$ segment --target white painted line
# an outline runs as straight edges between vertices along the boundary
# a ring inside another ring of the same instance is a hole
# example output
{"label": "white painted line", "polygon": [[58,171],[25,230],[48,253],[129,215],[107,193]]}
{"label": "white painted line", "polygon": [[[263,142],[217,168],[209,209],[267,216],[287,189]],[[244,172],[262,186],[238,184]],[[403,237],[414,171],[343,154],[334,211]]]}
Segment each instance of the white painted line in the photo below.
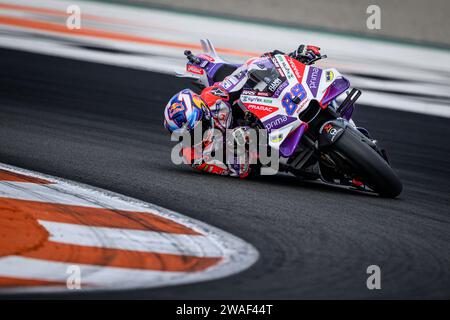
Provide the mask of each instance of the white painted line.
{"label": "white painted line", "polygon": [[[101,287],[112,286],[120,288],[131,287],[141,287],[140,283],[144,282],[151,287],[163,285],[174,280],[179,283],[182,283],[185,276],[189,278],[190,274],[186,272],[156,271],[108,267],[90,265],[78,264],[81,270],[82,283],[88,284]],[[68,277],[67,272],[69,266],[74,265],[70,263],[49,261],[17,256],[8,256],[10,257],[0,258],[0,276],[27,279],[31,279],[51,281],[59,281],[65,283]],[[33,270],[33,278],[30,277],[30,270]]]}
{"label": "white painted line", "polygon": [[93,247],[116,249],[172,254],[202,257],[222,257],[225,253],[221,248],[210,241],[207,237],[200,235],[187,235],[148,231],[101,227],[94,227],[75,224],[54,222],[39,220],[39,223],[45,227],[50,234],[50,241],[61,243]]}
{"label": "white painted line", "polygon": [[0,197],[4,197],[14,199],[52,203],[57,203],[71,205],[86,206],[96,208],[112,208],[120,210],[137,211],[141,211],[145,212],[142,207],[138,207],[116,198],[111,198],[108,194],[100,192],[92,193],[92,190],[72,185],[58,183],[45,185],[26,182],[15,182],[9,181],[0,183]]}

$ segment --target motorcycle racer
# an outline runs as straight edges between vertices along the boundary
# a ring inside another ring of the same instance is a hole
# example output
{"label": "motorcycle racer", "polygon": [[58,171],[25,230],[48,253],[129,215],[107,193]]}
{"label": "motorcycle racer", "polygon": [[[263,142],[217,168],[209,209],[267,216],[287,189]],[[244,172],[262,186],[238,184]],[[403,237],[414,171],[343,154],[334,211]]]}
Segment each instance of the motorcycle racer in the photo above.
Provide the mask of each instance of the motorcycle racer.
{"label": "motorcycle racer", "polygon": [[[236,155],[232,153],[227,155],[226,163],[213,159],[212,154],[219,148],[226,148],[227,144],[245,144],[249,141],[248,127],[238,125],[233,121],[232,110],[234,103],[239,97],[245,84],[254,80],[255,77],[267,77],[270,83],[270,75],[264,73],[272,55],[284,53],[276,50],[250,59],[222,81],[214,83],[211,87],[204,88],[199,96],[189,89],[185,89],[172,97],[166,106],[164,123],[169,132],[179,129],[185,129],[191,132],[201,123],[203,133],[206,133],[202,142],[203,154],[196,154],[194,146],[183,148],[183,156],[195,169],[221,175],[228,175],[242,178],[246,178],[252,173],[257,174],[257,168],[250,164],[250,155],[243,157],[247,160],[243,163],[236,161]],[[320,54],[320,48],[308,45],[300,45],[295,51],[291,52],[289,56],[303,63],[312,63]],[[206,130],[218,128],[223,134],[221,139]],[[232,129],[230,137],[235,141],[227,141],[223,137],[227,129]]]}
{"label": "motorcycle racer", "polygon": [[[217,103],[208,107],[199,95],[188,89],[184,89],[172,97],[166,106],[164,113],[165,116],[164,125],[168,131],[172,133],[176,130],[185,130],[193,136],[194,130],[201,127],[201,131],[203,139],[196,143],[195,138],[193,144],[183,146],[182,150],[183,156],[186,162],[191,164],[194,169],[220,175],[228,175],[243,178],[247,177],[251,173],[249,162],[240,163],[234,159],[234,153],[227,154],[228,158],[224,161],[219,161],[212,156],[216,151],[226,149],[226,144],[232,144],[236,142],[242,145],[247,142],[241,138],[245,136],[246,127],[241,127],[231,128],[231,112],[228,105],[217,101]],[[233,141],[227,141],[223,138],[225,134],[226,129],[232,129],[231,133],[228,137]],[[215,135],[213,129],[216,129],[223,133],[222,135]]]}
{"label": "motorcycle racer", "polygon": [[[396,197],[402,191],[402,185],[389,163],[385,150],[370,135],[367,130],[356,126],[352,119],[355,103],[362,91],[351,87],[351,82],[335,68],[324,68],[310,64],[327,57],[320,54],[319,47],[303,46],[288,55],[276,50],[251,59],[242,64],[225,62],[216,52],[211,42],[207,39],[200,40],[203,53],[195,55],[189,50],[184,51],[187,61],[184,72],[177,72],[176,76],[192,79],[194,84],[203,90],[180,92],[166,107],[166,127],[171,131],[177,128],[186,129],[191,135],[183,133],[182,141],[172,149],[172,161],[180,164],[180,155],[185,154],[194,168],[217,174],[245,177],[255,174],[275,174],[280,171],[291,174],[301,179],[316,180],[331,184],[342,185],[375,192],[383,196]],[[245,156],[252,151],[257,162],[242,162],[240,156]],[[210,129],[215,132],[226,131],[226,139],[210,134]],[[204,123],[209,130],[194,130]],[[244,146],[243,151],[233,149],[236,144]],[[196,151],[197,145],[205,148],[206,152]],[[234,134],[233,139],[227,139],[230,131]],[[195,144],[190,144],[193,130]],[[229,155],[229,145],[234,145]],[[223,161],[223,151],[228,153]],[[183,148],[185,140],[188,147]]]}

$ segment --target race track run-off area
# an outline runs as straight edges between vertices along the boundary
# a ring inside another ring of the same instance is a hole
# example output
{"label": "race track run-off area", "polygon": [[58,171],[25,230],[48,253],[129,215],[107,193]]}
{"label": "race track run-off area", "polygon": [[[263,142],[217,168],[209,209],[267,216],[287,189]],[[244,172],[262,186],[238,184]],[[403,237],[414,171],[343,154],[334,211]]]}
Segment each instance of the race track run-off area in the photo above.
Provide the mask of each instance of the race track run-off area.
{"label": "race track run-off area", "polygon": [[4,165],[0,166],[0,293],[63,292],[70,290],[96,290],[145,288],[208,280],[238,272],[254,263],[258,255],[253,247],[234,237],[214,228],[167,210],[109,192],[49,177]]}
{"label": "race track run-off area", "polygon": [[[65,1],[0,1],[0,187],[0,293],[4,296],[38,294],[43,297],[142,298],[442,298],[450,298],[450,179],[450,145],[444,140],[450,124],[450,74],[449,53],[442,50],[426,49],[302,31],[267,27],[182,14],[80,1],[85,18],[82,30],[75,34],[65,29]],[[404,184],[404,190],[398,199],[388,199],[322,184],[301,181],[289,175],[263,176],[249,181],[198,173],[185,166],[175,166],[170,159],[172,144],[162,124],[164,106],[174,93],[190,85],[188,81],[173,77],[173,69],[183,68],[183,49],[198,51],[199,38],[210,38],[224,57],[233,61],[244,61],[248,56],[276,48],[286,50],[302,42],[320,44],[330,57],[325,65],[336,67],[364,92],[354,116],[356,123],[367,128],[387,150],[393,166]],[[382,290],[367,290],[367,269],[370,265],[381,266]],[[74,271],[80,266],[82,290],[68,290],[67,281]],[[398,56],[385,57],[386,49],[397,50]],[[355,50],[363,43],[368,50]]]}

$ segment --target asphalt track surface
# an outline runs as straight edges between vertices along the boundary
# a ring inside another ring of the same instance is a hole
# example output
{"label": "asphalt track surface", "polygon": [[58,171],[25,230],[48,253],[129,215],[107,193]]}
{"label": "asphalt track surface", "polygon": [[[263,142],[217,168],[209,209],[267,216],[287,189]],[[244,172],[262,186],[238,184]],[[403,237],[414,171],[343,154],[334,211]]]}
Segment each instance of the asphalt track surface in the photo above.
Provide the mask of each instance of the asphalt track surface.
{"label": "asphalt track surface", "polygon": [[[175,298],[186,299],[237,298],[290,299],[319,298],[450,298],[450,145],[448,141],[449,119],[362,106],[356,111],[355,120],[370,130],[388,150],[393,164],[404,184],[404,191],[398,199],[392,200],[320,184],[303,182],[289,176],[266,176],[253,180],[242,180],[193,172],[190,168],[177,166],[170,162],[171,142],[162,125],[162,111],[169,97],[188,83],[167,75],[9,50],[0,49],[0,162],[6,163],[111,190],[174,210],[232,233],[254,245],[260,253],[260,259],[249,269],[231,277],[202,283],[153,289],[128,291],[76,293],[65,297],[102,298]],[[366,268],[372,264],[380,265],[382,273],[382,290],[368,290],[366,286]]]}

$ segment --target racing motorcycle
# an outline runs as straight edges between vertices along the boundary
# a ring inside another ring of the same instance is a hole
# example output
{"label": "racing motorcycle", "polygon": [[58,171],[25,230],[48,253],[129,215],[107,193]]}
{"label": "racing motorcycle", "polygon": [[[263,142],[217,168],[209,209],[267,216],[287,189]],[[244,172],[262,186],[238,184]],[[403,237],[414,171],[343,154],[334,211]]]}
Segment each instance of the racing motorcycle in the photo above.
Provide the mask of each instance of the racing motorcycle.
{"label": "racing motorcycle", "polygon": [[[267,144],[280,154],[280,170],[291,173],[304,179],[321,180],[326,183],[344,185],[377,193],[381,196],[395,198],[402,192],[402,183],[390,165],[386,152],[371,136],[368,131],[355,125],[351,118],[357,100],[361,94],[360,90],[354,88],[350,90],[350,82],[335,68],[322,69],[311,64],[327,56],[321,55],[306,65],[284,54],[276,54],[271,57],[271,63],[262,70],[257,70],[249,74],[249,79],[233,109],[233,116],[242,124],[267,130]],[[185,72],[177,75],[194,79],[194,83],[201,89],[220,81],[237,69],[239,65],[227,63],[218,56],[210,40],[201,40],[203,53],[196,55],[189,51],[184,51],[187,59]]]}

